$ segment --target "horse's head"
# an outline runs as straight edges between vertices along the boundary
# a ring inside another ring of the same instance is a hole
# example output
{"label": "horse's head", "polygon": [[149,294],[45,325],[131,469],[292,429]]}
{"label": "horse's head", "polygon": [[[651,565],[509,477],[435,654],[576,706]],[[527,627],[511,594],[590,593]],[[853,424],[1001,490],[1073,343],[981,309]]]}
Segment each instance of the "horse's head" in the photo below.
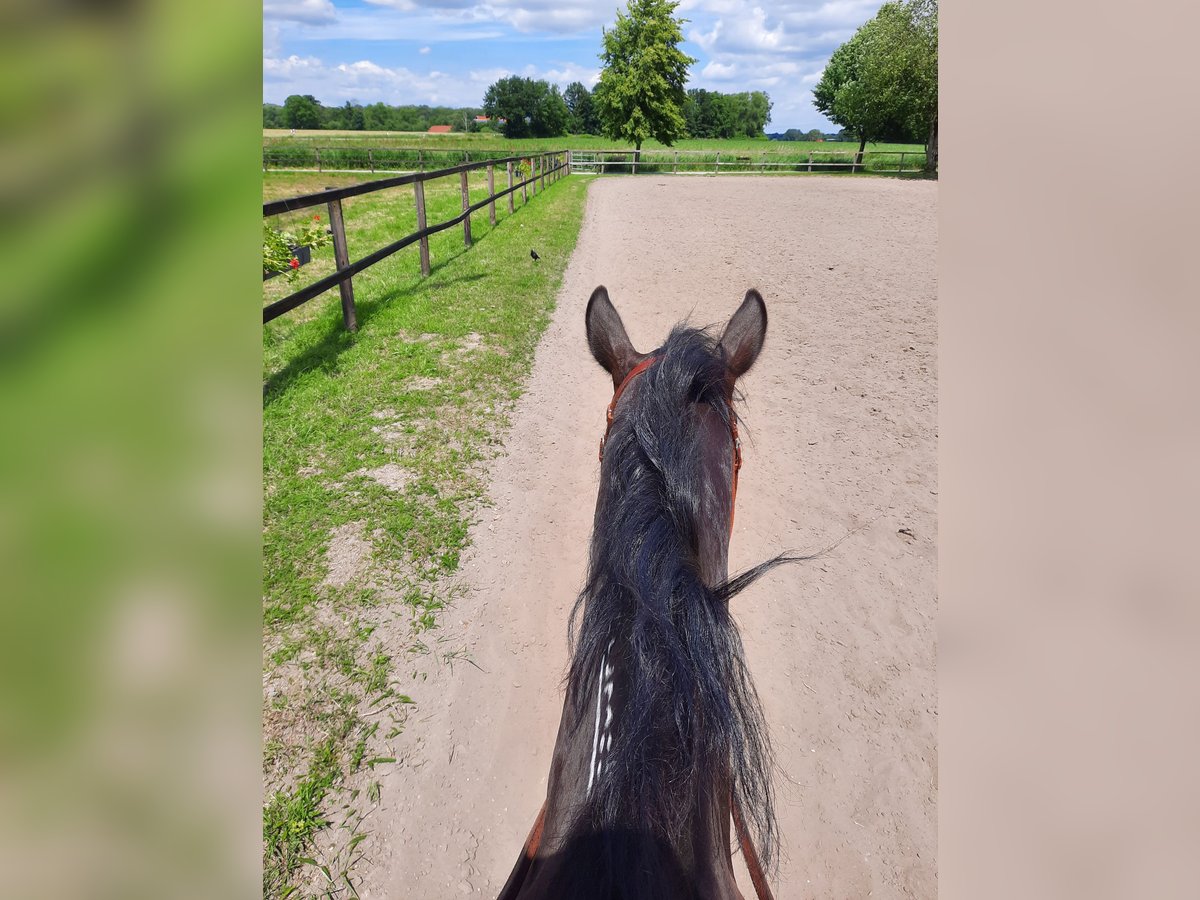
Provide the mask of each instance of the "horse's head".
{"label": "horse's head", "polygon": [[763,347],[767,325],[766,305],[757,290],[749,290],[716,342],[702,330],[677,327],[662,346],[646,354],[635,349],[605,287],[599,286],[590,297],[585,314],[587,338],[593,356],[612,378],[614,390],[605,442],[621,448],[602,470],[602,486],[597,512],[598,523],[608,502],[638,487],[636,457],[654,470],[668,489],[668,505],[674,512],[675,524],[684,530],[705,582],[712,586],[724,580],[740,456],[736,414],[731,407],[737,380],[752,367]]}
{"label": "horse's head", "polygon": [[776,558],[728,580],[726,569],[740,451],[733,401],[737,380],[751,368],[763,348],[768,316],[760,293],[751,289],[718,338],[704,329],[677,325],[661,346],[646,354],[635,349],[604,287],[596,288],[586,308],[586,334],[592,354],[612,378],[614,393],[609,409],[587,578],[571,613],[572,654],[566,681],[567,695],[548,785],[547,802],[502,897],[730,898],[739,896],[730,861],[729,819],[733,809],[743,849],[757,844],[769,868],[775,841],[768,735],[727,601],[783,558]]}

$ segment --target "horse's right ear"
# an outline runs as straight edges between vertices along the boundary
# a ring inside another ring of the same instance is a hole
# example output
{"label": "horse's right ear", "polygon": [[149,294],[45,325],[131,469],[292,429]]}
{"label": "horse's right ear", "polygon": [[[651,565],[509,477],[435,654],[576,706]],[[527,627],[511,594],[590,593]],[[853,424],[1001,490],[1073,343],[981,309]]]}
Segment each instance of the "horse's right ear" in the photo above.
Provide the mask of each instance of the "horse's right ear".
{"label": "horse's right ear", "polygon": [[605,286],[598,286],[593,292],[588,302],[585,315],[586,330],[589,347],[594,357],[612,376],[615,388],[635,365],[639,355],[632,345],[619,314],[611,302]]}
{"label": "horse's right ear", "polygon": [[733,382],[751,368],[764,346],[767,323],[767,315],[764,301],[757,290],[751,289],[746,294],[742,304],[727,323],[719,343],[726,359],[728,380],[731,386]]}

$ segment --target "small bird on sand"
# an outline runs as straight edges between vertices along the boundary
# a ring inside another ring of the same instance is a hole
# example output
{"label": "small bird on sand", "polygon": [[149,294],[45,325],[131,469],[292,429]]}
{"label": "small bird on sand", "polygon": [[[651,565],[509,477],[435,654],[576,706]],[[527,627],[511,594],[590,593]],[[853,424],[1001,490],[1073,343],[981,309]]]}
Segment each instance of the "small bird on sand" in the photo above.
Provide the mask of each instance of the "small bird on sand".
{"label": "small bird on sand", "polygon": [[539,254],[535,250],[531,249],[530,254],[531,258],[535,261],[539,260],[540,258]]}

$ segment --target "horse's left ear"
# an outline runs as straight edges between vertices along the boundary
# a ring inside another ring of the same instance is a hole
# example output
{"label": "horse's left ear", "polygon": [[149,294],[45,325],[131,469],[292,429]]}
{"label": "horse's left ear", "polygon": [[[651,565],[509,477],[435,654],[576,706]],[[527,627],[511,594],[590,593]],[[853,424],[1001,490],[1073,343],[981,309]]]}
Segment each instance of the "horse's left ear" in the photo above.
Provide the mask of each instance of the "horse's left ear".
{"label": "horse's left ear", "polygon": [[756,289],[752,289],[747,292],[741,305],[727,323],[719,343],[726,359],[727,377],[731,384],[753,366],[764,344],[767,325],[767,315],[764,300]]}
{"label": "horse's left ear", "polygon": [[597,286],[589,299],[585,313],[585,322],[588,343],[594,358],[611,374],[615,390],[637,362],[640,356],[631,344],[620,316],[611,302],[605,286]]}

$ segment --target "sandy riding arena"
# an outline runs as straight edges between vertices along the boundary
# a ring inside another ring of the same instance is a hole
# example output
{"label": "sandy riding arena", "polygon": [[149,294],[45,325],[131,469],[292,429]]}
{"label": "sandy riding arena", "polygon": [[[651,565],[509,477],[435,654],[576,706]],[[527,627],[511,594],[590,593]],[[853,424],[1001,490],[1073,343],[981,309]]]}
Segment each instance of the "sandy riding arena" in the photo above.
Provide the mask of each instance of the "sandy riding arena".
{"label": "sandy riding arena", "polygon": [[[937,533],[936,184],[868,178],[668,177],[603,178],[591,185],[583,228],[501,457],[491,467],[490,507],[481,510],[455,604],[444,613],[439,646],[464,649],[423,672],[419,707],[394,745],[398,763],[381,772],[381,803],[370,819],[362,898],[496,897],[542,804],[561,707],[569,609],[582,582],[598,478],[597,445],[612,384],[586,350],[583,311],[592,288],[605,284],[639,351],[656,347],[677,320],[722,326],[751,286],[761,290],[770,316],[765,350],[742,384],[744,458],[730,561],[733,573],[782,550],[809,552],[836,545],[818,560],[777,570],[735,599],[735,611],[773,741],[783,862],[772,884],[778,899],[936,896],[937,719],[935,677]],[[755,896],[739,857],[738,884],[749,899]]]}

